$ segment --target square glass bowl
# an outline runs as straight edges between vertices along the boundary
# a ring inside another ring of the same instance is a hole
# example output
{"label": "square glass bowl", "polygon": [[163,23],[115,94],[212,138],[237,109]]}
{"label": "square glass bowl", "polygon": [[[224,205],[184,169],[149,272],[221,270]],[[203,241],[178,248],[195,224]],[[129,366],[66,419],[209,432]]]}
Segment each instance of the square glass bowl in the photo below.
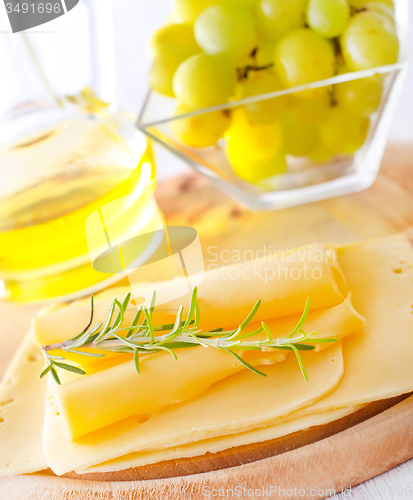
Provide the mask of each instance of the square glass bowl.
{"label": "square glass bowl", "polygon": [[[226,193],[247,207],[254,210],[274,210],[307,203],[364,190],[371,186],[377,178],[394,114],[402,89],[407,69],[408,0],[395,0],[395,19],[400,46],[398,63],[366,70],[337,75],[329,79],[266,94],[256,95],[214,107],[197,110],[191,113],[173,116],[177,103],[175,99],[163,96],[153,91],[149,91],[138,120],[138,127],[153,140],[159,143],[209,179]],[[383,91],[379,107],[370,117],[370,123],[366,139],[361,147],[353,155],[337,155],[325,161],[287,155],[287,171],[254,184],[242,180],[234,171],[225,153],[226,139],[221,139],[213,146],[198,148],[189,147],[176,139],[171,131],[171,125],[174,120],[210,113],[220,110],[234,110],[259,102],[262,106],[274,99],[295,98],[302,92],[325,87],[332,89],[335,84],[372,77],[382,75],[384,80]]]}

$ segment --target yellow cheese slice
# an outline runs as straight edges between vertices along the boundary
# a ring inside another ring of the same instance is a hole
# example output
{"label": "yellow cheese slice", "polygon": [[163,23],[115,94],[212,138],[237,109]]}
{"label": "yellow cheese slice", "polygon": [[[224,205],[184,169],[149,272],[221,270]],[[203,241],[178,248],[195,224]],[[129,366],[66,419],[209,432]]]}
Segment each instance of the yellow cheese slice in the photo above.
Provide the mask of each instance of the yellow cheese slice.
{"label": "yellow cheese slice", "polygon": [[[338,385],[343,373],[343,367],[340,343],[319,353],[303,353],[303,359],[308,372],[309,382],[305,382],[294,358],[290,356],[286,361],[262,369],[267,375],[266,379],[245,370],[214,385],[202,394],[186,403],[167,407],[142,424],[140,418],[132,417],[84,436],[74,441],[67,440],[61,430],[60,417],[52,400],[48,399],[46,411],[44,439],[44,450],[49,467],[58,475],[77,469],[89,467],[135,451],[171,447],[245,429],[265,426],[267,422],[311,404],[330,392]],[[109,404],[103,388],[102,398]]]}
{"label": "yellow cheese slice", "polygon": [[33,344],[31,332],[25,338],[18,349],[6,373],[0,386],[0,476],[7,476],[31,473],[48,468],[43,451],[42,441],[46,391],[47,384],[45,379],[40,380],[39,375],[43,369],[44,360],[38,347]]}
{"label": "yellow cheese slice", "polygon": [[164,461],[185,458],[190,458],[203,455],[207,453],[215,453],[232,448],[254,443],[258,443],[275,439],[306,429],[327,424],[345,417],[364,407],[366,405],[358,405],[353,407],[343,408],[322,413],[304,415],[302,411],[294,412],[287,416],[279,419],[267,427],[237,434],[214,438],[171,448],[157,450],[149,452],[137,452],[126,455],[89,468],[75,471],[80,474],[111,472],[125,470],[132,468],[144,466]]}
{"label": "yellow cheese slice", "polygon": [[[307,298],[311,297],[311,310],[333,307],[341,303],[347,294],[345,279],[335,260],[334,250],[327,252],[323,244],[312,244],[297,249],[271,254],[264,259],[238,263],[207,272],[203,281],[198,287],[198,301],[201,312],[201,327],[205,330],[221,327],[226,328],[236,327],[246,318],[255,302],[260,299],[262,302],[255,319],[261,321],[299,313],[303,311]],[[172,314],[183,304],[188,309],[190,296],[186,295],[161,306]],[[156,283],[157,287],[170,286],[169,283]]]}
{"label": "yellow cheese slice", "polygon": [[[59,406],[63,433],[69,439],[73,439],[134,415],[152,415],[169,404],[185,401],[200,394],[213,384],[245,368],[244,366],[229,354],[214,348],[197,347],[178,351],[178,361],[174,360],[169,353],[162,353],[143,360],[141,364],[141,375],[137,376],[133,360],[85,377],[80,377],[57,388],[56,393]],[[350,295],[342,304],[330,309],[310,312],[304,327],[308,332],[317,331],[317,337],[332,336],[336,338],[361,330],[364,325],[364,321],[352,306]],[[255,366],[283,361],[285,351],[271,350],[273,352],[239,351],[239,355]],[[299,320],[299,316],[290,316],[269,321],[268,325],[274,336],[286,336],[291,332]],[[105,387],[105,399],[101,397],[100,387]],[[252,325],[248,328],[253,331],[260,325]],[[318,348],[328,346],[332,344],[317,344]],[[106,405],[107,399],[111,400],[111,406]]]}
{"label": "yellow cheese slice", "polygon": [[354,307],[367,319],[363,333],[352,336],[344,340],[343,351],[345,363],[345,374],[337,390],[314,406],[314,411],[321,411],[393,397],[413,391],[413,247],[405,234],[379,238],[341,248],[338,252],[339,262],[346,276],[349,288],[352,292]]}
{"label": "yellow cheese slice", "polygon": [[[89,376],[84,376],[55,388],[58,402],[63,433],[67,439],[74,439],[111,424],[135,415],[146,416],[159,412],[165,406],[185,401],[203,392],[213,384],[245,368],[243,364],[226,352],[212,348],[197,347],[180,350],[176,361],[168,352],[160,353],[143,360],[140,367],[141,374],[137,375],[133,361],[125,363]],[[277,360],[285,360],[285,355],[279,354]]]}

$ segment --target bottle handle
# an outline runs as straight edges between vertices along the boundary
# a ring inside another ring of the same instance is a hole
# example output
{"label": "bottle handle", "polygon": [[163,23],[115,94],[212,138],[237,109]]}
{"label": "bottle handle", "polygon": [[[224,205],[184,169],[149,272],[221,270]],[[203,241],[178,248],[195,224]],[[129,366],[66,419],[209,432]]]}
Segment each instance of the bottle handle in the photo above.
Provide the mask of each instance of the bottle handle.
{"label": "bottle handle", "polygon": [[112,0],[85,0],[89,11],[89,21],[90,37],[91,55],[92,75],[91,88],[99,98],[108,103],[113,103],[116,99],[116,76],[114,48],[113,9]]}

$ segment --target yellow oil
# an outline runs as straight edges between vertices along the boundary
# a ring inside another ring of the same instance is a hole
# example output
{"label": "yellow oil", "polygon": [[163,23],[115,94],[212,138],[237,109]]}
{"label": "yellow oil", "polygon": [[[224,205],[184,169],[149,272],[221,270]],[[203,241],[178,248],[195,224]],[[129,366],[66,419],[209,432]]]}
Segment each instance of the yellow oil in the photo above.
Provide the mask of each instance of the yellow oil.
{"label": "yellow oil", "polygon": [[91,213],[114,200],[129,195],[136,195],[136,204],[140,203],[139,194],[142,190],[153,186],[155,174],[154,161],[151,149],[145,137],[139,133],[137,146],[130,137],[126,140],[119,125],[96,119],[78,118],[64,121],[13,142],[0,149],[0,175],[8,181],[0,186],[0,279],[3,285],[3,298],[23,302],[32,301],[67,300],[112,284],[121,277],[95,271],[90,261],[85,231],[85,221]]}

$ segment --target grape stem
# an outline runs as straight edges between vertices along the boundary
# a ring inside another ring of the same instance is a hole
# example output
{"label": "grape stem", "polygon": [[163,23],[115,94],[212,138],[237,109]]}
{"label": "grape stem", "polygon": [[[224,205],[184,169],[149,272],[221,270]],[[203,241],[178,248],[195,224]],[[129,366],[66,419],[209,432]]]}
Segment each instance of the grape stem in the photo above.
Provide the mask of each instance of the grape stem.
{"label": "grape stem", "polygon": [[249,65],[246,66],[241,68],[237,68],[238,78],[239,81],[242,81],[248,78],[248,75],[250,71],[260,71],[268,69],[274,66],[272,62],[268,64],[263,66]]}

